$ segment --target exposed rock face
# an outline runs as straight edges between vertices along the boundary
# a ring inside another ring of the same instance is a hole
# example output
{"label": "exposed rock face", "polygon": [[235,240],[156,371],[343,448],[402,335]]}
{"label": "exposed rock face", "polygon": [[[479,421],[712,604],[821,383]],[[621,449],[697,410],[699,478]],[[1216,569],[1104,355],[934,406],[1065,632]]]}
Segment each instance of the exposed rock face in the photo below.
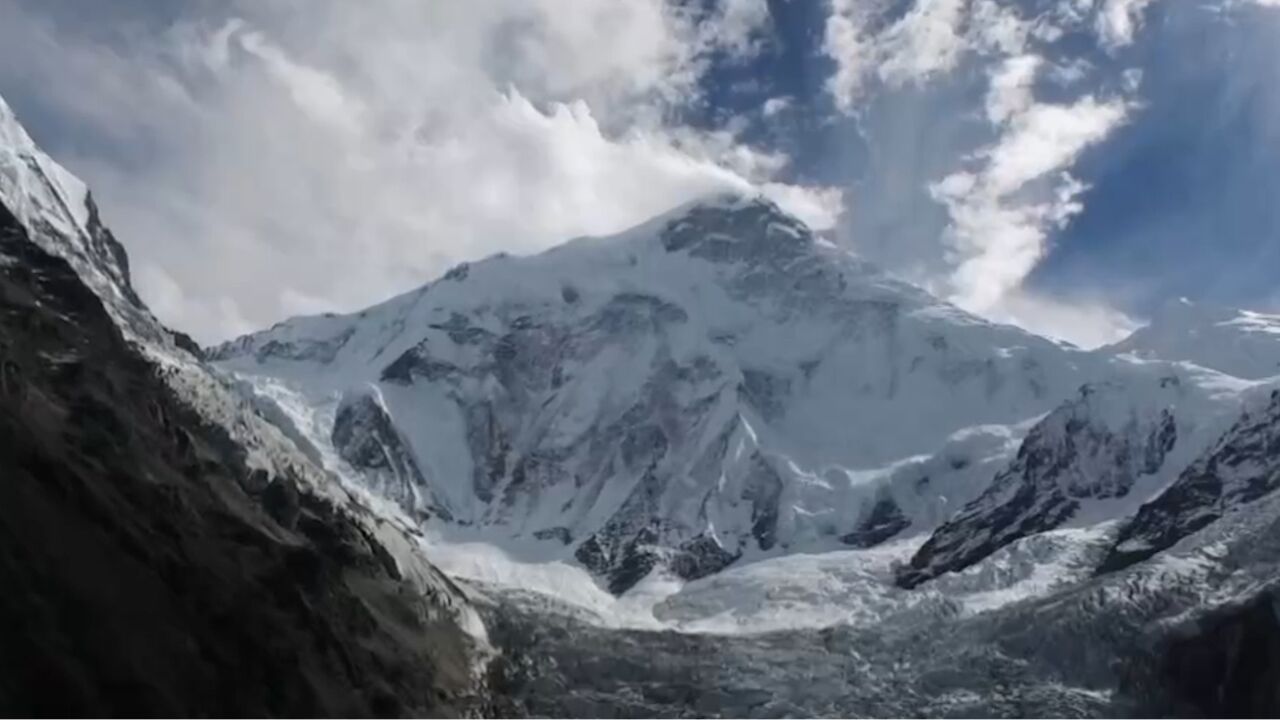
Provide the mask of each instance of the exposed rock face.
{"label": "exposed rock face", "polygon": [[1246,412],[1207,454],[1184,470],[1176,481],[1155,499],[1141,507],[1136,516],[1123,527],[1114,549],[1100,568],[1101,572],[1113,571],[1146,559],[1167,548],[1243,505],[1255,501],[1280,487],[1280,391],[1273,391],[1265,404],[1252,412]]}
{"label": "exposed rock face", "polygon": [[1188,389],[1177,376],[1168,376],[1154,385],[1154,403],[1142,403],[1133,397],[1143,389],[1135,383],[1107,383],[1083,386],[1078,397],[1052,412],[1029,432],[1010,467],[996,476],[989,488],[936,530],[896,578],[900,586],[913,587],[940,574],[965,568],[1018,538],[1054,529],[1074,519],[1085,506],[1114,503],[1127,497],[1136,484],[1160,474],[1179,440],[1178,404],[1186,405]]}
{"label": "exposed rock face", "polygon": [[422,519],[432,510],[424,504],[420,494],[425,483],[410,450],[376,395],[369,393],[354,393],[342,402],[336,414],[332,435],[333,446],[343,460],[362,473],[373,490],[393,500]]}
{"label": "exposed rock face", "polygon": [[1275,717],[1280,710],[1280,597],[1274,592],[1261,594],[1242,606],[1215,613],[1199,622],[1200,629],[1191,636],[1172,640],[1166,649],[1164,697],[1168,703],[1170,712],[1185,716],[1214,717]]}
{"label": "exposed rock face", "polygon": [[876,501],[869,513],[859,524],[855,531],[843,536],[840,540],[847,545],[863,548],[872,547],[896,535],[910,525],[910,521],[891,497],[885,496]]}
{"label": "exposed rock face", "polygon": [[[142,324],[151,322],[132,294],[115,296],[120,304],[110,313],[82,278],[87,271],[128,288],[123,252],[104,232],[90,234],[82,268],[47,253],[4,203],[0,203],[0,535],[0,627],[0,711],[10,715],[321,716],[454,714],[480,707],[472,665],[474,641],[458,624],[454,605],[461,597],[445,583],[426,595],[364,523],[293,476],[251,467],[245,447],[193,409],[191,398],[178,397],[157,366],[120,333],[123,306]],[[115,275],[97,266],[100,260],[121,271]]]}

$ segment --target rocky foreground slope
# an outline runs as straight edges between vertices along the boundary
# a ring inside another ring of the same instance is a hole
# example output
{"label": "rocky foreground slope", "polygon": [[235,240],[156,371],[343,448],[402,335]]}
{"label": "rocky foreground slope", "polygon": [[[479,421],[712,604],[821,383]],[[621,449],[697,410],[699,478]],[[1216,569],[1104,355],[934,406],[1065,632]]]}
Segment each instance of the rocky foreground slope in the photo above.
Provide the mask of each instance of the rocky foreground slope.
{"label": "rocky foreground slope", "polygon": [[411,551],[408,536],[324,484],[323,474],[232,395],[148,313],[130,287],[125,253],[100,223],[83,188],[35,148],[0,105],[0,335],[0,698],[0,712],[11,715],[243,716],[339,716],[461,714],[490,708],[480,663],[487,659],[483,634],[461,590]]}

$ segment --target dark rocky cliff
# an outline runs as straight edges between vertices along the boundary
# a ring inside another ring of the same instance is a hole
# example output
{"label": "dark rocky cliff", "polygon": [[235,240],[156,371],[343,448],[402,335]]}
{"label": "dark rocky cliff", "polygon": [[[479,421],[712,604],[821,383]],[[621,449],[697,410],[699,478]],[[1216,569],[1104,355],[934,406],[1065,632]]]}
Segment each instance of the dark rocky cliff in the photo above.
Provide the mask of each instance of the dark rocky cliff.
{"label": "dark rocky cliff", "polygon": [[250,471],[243,451],[221,429],[209,425],[176,398],[152,365],[127,343],[98,300],[64,261],[40,251],[8,210],[0,205],[0,589],[0,712],[6,715],[287,716],[442,715],[484,711],[471,680],[467,637],[452,619],[404,581],[387,552],[339,507],[309,493],[292,478]]}

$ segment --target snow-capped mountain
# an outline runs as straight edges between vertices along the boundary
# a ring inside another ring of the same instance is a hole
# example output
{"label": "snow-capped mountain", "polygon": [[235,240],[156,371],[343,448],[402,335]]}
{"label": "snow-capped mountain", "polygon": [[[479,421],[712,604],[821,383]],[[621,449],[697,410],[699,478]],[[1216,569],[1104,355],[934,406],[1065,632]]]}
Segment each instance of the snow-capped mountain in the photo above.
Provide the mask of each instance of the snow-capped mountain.
{"label": "snow-capped mountain", "polygon": [[1212,306],[1181,298],[1165,303],[1147,325],[1137,330],[1129,337],[1106,350],[1116,353],[1131,353],[1140,356],[1187,361],[1241,378],[1256,379],[1280,376],[1280,315]]}
{"label": "snow-capped mountain", "polygon": [[134,335],[154,344],[173,343],[174,336],[191,348],[184,337],[171,335],[155,321],[132,288],[127,255],[111,233],[100,221],[97,206],[85,184],[50,158],[36,146],[4,100],[0,97],[0,201],[28,231],[30,239],[47,252],[65,259],[83,280],[102,300],[114,319]]}
{"label": "snow-capped mountain", "polygon": [[[339,473],[354,476],[448,538],[492,543],[533,561],[570,560],[588,568],[614,593],[625,592],[658,566],[690,581],[739,562],[795,552],[872,547],[898,537],[929,538],[897,576],[904,587],[971,566],[1014,540],[1059,527],[1082,527],[1126,517],[1166,486],[1229,427],[1244,393],[1269,361],[1265,315],[1199,310],[1182,301],[1120,345],[1089,353],[973,317],[827,243],[761,197],[725,196],[694,202],[614,237],[580,239],[532,258],[501,256],[459,266],[434,283],[356,314],[293,319],[210,350],[210,358],[247,380]],[[1200,332],[1218,333],[1217,355],[1194,354]],[[1161,359],[1160,349],[1203,366]]]}
{"label": "snow-capped mountain", "polygon": [[[500,256],[454,269],[438,281],[360,313],[294,319],[203,353],[156,321],[130,287],[126,255],[99,221],[86,188],[38,150],[0,101],[0,291],[6,334],[0,341],[0,429],[42,438],[51,398],[106,397],[115,402],[71,406],[76,453],[103,449],[146,466],[74,467],[107,491],[166,481],[121,501],[128,512],[95,515],[129,531],[135,515],[165,529],[126,549],[158,559],[175,592],[191,587],[187,574],[229,561],[227,607],[256,609],[237,589],[266,556],[271,590],[262,603],[303,598],[267,626],[229,629],[296,641],[295,615],[342,641],[338,676],[359,686],[359,700],[386,709],[383,680],[425,707],[484,688],[481,662],[503,653],[492,673],[525,711],[543,714],[685,715],[711,708],[739,715],[1150,714],[1268,706],[1274,663],[1256,672],[1258,648],[1280,637],[1274,610],[1280,561],[1280,416],[1268,316],[1241,312],[1168,314],[1120,345],[1089,353],[966,314],[828,244],[766,200],[728,195],[695,202],[614,237],[581,239],[532,258]],[[162,543],[208,521],[217,550],[197,563]],[[444,540],[432,557],[502,590],[476,594],[429,563],[423,542]],[[106,382],[82,369],[106,368],[129,383]],[[74,580],[99,574],[51,564]],[[1188,691],[1184,676],[1213,684]],[[1223,701],[1238,688],[1248,703]]]}
{"label": "snow-capped mountain", "polygon": [[823,241],[764,198],[724,196],[696,202],[615,237],[581,239],[532,258],[501,256],[456,268],[436,283],[354,315],[299,318],[211,350],[210,357],[271,393],[291,393],[314,442],[416,515],[471,537],[538,548],[548,558],[573,556],[621,593],[661,563],[686,580],[706,575],[739,559],[810,548],[874,545],[913,527],[928,530],[981,490],[993,469],[1016,445],[1021,422],[1047,411],[1074,390],[1102,359],[1012,328],[982,321],[886,275]]}

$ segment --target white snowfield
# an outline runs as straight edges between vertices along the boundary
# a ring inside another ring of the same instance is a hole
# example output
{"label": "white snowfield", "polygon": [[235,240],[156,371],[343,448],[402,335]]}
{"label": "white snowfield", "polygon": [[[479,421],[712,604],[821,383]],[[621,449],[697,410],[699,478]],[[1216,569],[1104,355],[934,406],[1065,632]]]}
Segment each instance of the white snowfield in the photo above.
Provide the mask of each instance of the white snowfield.
{"label": "white snowfield", "polygon": [[1166,303],[1148,325],[1135,331],[1130,337],[1108,348],[1113,353],[1133,353],[1139,356],[1186,360],[1242,378],[1259,379],[1280,376],[1280,315],[1204,305],[1181,298]]}

